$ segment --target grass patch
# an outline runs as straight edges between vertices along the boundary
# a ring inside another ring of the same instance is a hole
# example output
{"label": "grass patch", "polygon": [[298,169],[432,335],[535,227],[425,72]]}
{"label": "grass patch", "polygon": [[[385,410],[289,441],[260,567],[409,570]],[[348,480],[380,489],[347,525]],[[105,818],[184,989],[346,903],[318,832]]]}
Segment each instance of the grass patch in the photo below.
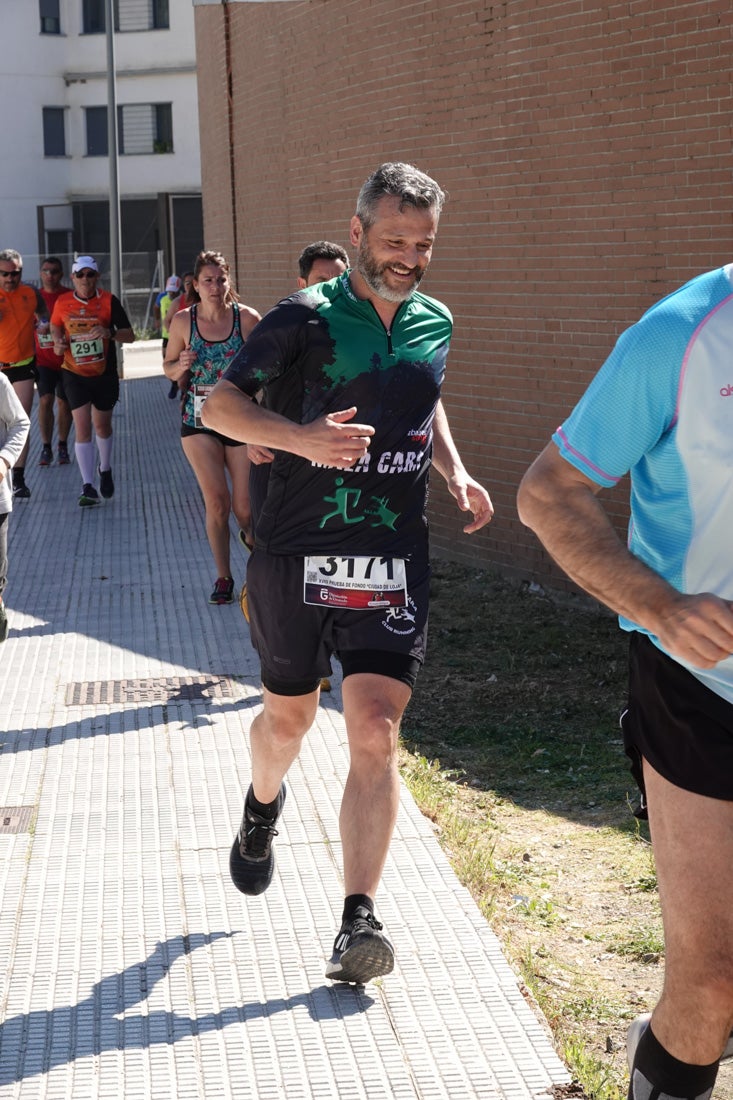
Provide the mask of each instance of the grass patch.
{"label": "grass patch", "polygon": [[538,1003],[552,1028],[557,1048],[585,1095],[600,1100],[624,1100],[628,1080],[624,1044],[629,1020],[655,1003],[661,979],[661,928],[653,862],[646,824],[636,820],[631,811],[638,798],[624,752],[617,720],[626,698],[627,640],[611,614],[588,599],[514,583],[486,571],[437,561],[434,565],[428,658],[403,722],[401,772],[420,808],[432,821],[456,871],[491,924],[530,995]]}

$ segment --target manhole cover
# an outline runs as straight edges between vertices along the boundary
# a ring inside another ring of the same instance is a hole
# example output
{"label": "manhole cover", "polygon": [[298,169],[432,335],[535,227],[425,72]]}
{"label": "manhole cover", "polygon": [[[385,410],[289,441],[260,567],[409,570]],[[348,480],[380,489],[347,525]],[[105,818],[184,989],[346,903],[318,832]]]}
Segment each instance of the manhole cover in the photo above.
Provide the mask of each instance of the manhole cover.
{"label": "manhole cover", "polygon": [[15,834],[28,831],[34,810],[34,806],[12,806],[10,807],[0,807],[0,834]]}
{"label": "manhole cover", "polygon": [[174,704],[178,702],[206,702],[216,698],[231,698],[240,692],[236,683],[230,676],[205,675],[197,677],[170,677],[72,683],[67,685],[65,705],[95,705],[137,703],[155,703]]}

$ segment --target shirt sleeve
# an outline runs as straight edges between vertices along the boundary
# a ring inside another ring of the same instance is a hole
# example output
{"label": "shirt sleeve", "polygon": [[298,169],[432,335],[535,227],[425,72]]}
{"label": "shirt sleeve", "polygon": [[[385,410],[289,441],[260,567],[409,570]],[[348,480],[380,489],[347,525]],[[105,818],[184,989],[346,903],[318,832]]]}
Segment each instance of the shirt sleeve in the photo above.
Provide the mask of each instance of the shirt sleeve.
{"label": "shirt sleeve", "polygon": [[674,327],[661,325],[654,318],[642,319],[621,336],[612,352],[566,421],[560,425],[552,437],[564,458],[592,480],[605,487],[613,486],[656,446],[675,421],[680,372],[688,337],[686,332]]}
{"label": "shirt sleeve", "polygon": [[242,347],[226,371],[223,377],[251,397],[264,387],[282,377],[298,360],[304,349],[304,327],[308,321],[314,319],[314,312],[305,305],[285,299],[268,312],[250,333]]}
{"label": "shirt sleeve", "polygon": [[4,375],[0,379],[0,420],[2,424],[4,438],[0,450],[0,458],[4,459],[8,467],[12,467],[19,458],[28,434],[30,422],[12,386]]}
{"label": "shirt sleeve", "polygon": [[114,332],[124,329],[133,328],[124,308],[118,298],[112,294],[111,305],[111,320],[112,328]]}

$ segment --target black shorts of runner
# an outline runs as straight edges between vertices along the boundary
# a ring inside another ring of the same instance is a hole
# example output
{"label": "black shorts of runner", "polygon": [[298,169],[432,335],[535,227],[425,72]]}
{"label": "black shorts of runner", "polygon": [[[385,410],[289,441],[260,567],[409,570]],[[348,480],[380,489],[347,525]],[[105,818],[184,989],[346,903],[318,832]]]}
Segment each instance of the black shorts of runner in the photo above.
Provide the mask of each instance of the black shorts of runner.
{"label": "black shorts of runner", "polygon": [[662,651],[644,634],[633,632],[630,641],[629,668],[629,704],[621,719],[625,750],[631,761],[631,770],[646,802],[642,768],[642,757],[667,780],[680,788],[702,795],[723,800],[733,800],[733,704],[715,693],[685,668]]}
{"label": "black shorts of runner", "polygon": [[240,441],[234,440],[219,433],[208,429],[191,427],[182,423],[181,430],[181,438],[185,438],[197,435],[203,435],[215,438],[224,446],[235,447],[247,446]]}
{"label": "black shorts of runner", "polygon": [[79,408],[89,403],[99,411],[108,411],[113,409],[119,398],[119,379],[117,373],[107,371],[101,375],[89,377],[80,375],[64,369],[64,387],[66,398],[72,410]]}
{"label": "black shorts of runner", "polygon": [[6,366],[2,368],[5,375],[12,384],[23,381],[31,380],[35,381],[37,377],[37,370],[34,359],[27,364],[16,366]]}
{"label": "black shorts of runner", "polygon": [[249,558],[247,568],[247,586],[252,643],[260,656],[262,683],[273,694],[288,696],[311,694],[331,671],[331,656],[335,655],[341,663],[344,677],[358,673],[378,674],[403,682],[412,689],[425,656],[429,599],[430,569],[428,562],[406,563],[408,606],[404,608],[356,609],[327,608],[304,603],[304,558],[300,556],[287,557],[271,555],[256,549]]}
{"label": "black shorts of runner", "polygon": [[60,369],[55,369],[39,365],[37,367],[38,376],[37,381],[37,388],[39,396],[54,395],[62,400],[66,400],[64,384],[64,377],[67,372]]}

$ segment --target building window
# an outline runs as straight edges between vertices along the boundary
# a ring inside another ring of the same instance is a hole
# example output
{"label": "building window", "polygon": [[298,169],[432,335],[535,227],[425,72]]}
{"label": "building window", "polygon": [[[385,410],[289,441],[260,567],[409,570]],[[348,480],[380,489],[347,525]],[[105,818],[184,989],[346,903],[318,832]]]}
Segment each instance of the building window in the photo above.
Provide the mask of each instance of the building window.
{"label": "building window", "polygon": [[89,107],[85,109],[86,131],[86,152],[88,156],[107,156],[108,150],[107,117],[107,107]]}
{"label": "building window", "polygon": [[[114,0],[114,13],[115,31],[143,31],[169,28],[169,0]],[[106,0],[83,0],[83,34],[104,33],[106,26]]]}
{"label": "building window", "polygon": [[41,33],[50,34],[61,34],[60,15],[60,7],[59,0],[39,0],[40,21],[41,27]]}
{"label": "building window", "polygon": [[[82,15],[82,29],[84,34],[104,33],[106,29],[105,9],[106,5],[105,0],[83,0]],[[115,17],[118,13],[115,9]]]}
{"label": "building window", "polygon": [[[171,103],[161,104],[134,104],[118,106],[118,152],[123,155],[173,153],[172,114]],[[87,156],[106,156],[108,148],[107,129],[107,107],[92,107],[86,109]]]}
{"label": "building window", "polygon": [[64,108],[52,107],[43,107],[43,123],[44,157],[61,157],[66,155],[65,140],[65,129]]}
{"label": "building window", "polygon": [[172,117],[171,104],[137,104],[121,106],[120,143],[120,152],[128,155],[173,152]]}

